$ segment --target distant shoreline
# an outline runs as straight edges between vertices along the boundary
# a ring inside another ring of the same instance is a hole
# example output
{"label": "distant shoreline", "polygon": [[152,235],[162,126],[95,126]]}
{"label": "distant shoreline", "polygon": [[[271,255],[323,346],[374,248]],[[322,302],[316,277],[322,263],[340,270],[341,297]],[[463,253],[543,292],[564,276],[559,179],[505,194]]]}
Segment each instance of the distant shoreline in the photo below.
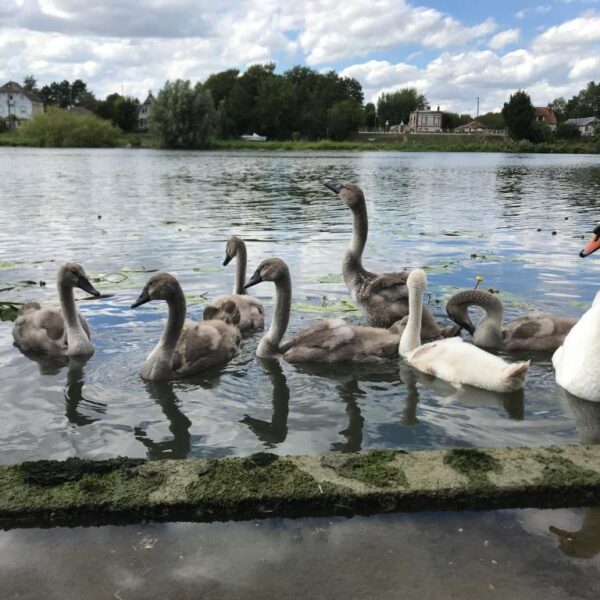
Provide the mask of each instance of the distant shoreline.
{"label": "distant shoreline", "polygon": [[[450,135],[408,135],[404,136],[387,137],[377,136],[374,141],[368,141],[365,137],[347,141],[322,140],[318,141],[276,141],[256,142],[241,140],[216,140],[209,146],[198,150],[239,150],[292,152],[305,151],[356,151],[445,152],[483,152],[528,153],[595,154],[600,154],[600,138],[569,140],[558,140],[536,144],[525,141],[516,142],[510,139],[499,136],[483,136],[454,134]],[[157,139],[147,134],[123,134],[116,147],[138,149],[136,148],[159,149],[160,145]],[[0,147],[38,147],[37,145],[13,132],[0,133]]]}

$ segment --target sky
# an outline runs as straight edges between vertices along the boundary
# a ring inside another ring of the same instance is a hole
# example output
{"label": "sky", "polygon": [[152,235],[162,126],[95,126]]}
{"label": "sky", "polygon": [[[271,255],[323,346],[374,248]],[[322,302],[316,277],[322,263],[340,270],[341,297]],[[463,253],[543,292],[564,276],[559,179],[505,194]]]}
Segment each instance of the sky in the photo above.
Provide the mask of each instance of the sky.
{"label": "sky", "polygon": [[98,98],[117,91],[143,99],[149,90],[158,91],[167,79],[181,78],[204,81],[209,74],[232,67],[243,70],[253,63],[275,62],[279,73],[299,63],[323,72],[332,69],[361,81],[367,101],[375,101],[381,93],[412,85],[425,95],[433,107],[474,114],[479,96],[481,113],[500,109],[512,91],[526,88],[535,105],[545,105],[558,96],[571,97],[591,80],[600,80],[600,0],[557,0],[526,2],[507,0],[445,2],[433,0],[0,0],[0,83],[33,74],[40,85],[65,79],[83,79]]}

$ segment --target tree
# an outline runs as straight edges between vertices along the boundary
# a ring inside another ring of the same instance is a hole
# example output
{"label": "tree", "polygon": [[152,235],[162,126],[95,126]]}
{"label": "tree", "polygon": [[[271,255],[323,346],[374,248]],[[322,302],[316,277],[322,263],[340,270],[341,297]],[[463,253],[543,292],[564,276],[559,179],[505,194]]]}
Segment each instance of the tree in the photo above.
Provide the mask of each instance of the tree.
{"label": "tree", "polygon": [[503,105],[502,115],[510,134],[513,139],[530,139],[535,112],[529,96],[525,91],[519,90],[510,96],[509,101]]}
{"label": "tree", "polygon": [[550,108],[554,113],[556,117],[558,124],[564,121],[568,118],[567,113],[567,103],[564,97],[558,97],[548,104],[548,108]]}
{"label": "tree", "polygon": [[575,139],[580,137],[581,133],[578,127],[572,124],[562,122],[558,124],[556,131],[556,137],[563,139]]}
{"label": "tree", "polygon": [[377,111],[380,123],[384,123],[389,120],[390,125],[398,124],[401,122],[407,123],[411,112],[425,107],[426,103],[426,99],[424,95],[419,93],[416,88],[403,88],[401,90],[389,93],[384,93],[378,98]]}
{"label": "tree", "polygon": [[442,129],[447,130],[452,130],[473,120],[470,114],[462,114],[447,112],[442,112]]}
{"label": "tree", "polygon": [[152,111],[151,129],[160,139],[163,145],[170,148],[198,148],[208,145],[212,140],[217,129],[217,115],[211,95],[199,82],[193,87],[189,80],[176,80],[172,82],[168,81],[158,94]]}
{"label": "tree", "polygon": [[239,76],[239,69],[229,69],[209,76],[203,86],[210,91],[215,105],[217,108],[225,98],[229,95]]}
{"label": "tree", "polygon": [[60,82],[55,82],[45,86],[40,90],[39,94],[45,104],[50,105],[55,105],[61,108],[66,108],[70,106],[83,106],[84,101],[89,105],[92,99],[95,101],[93,94],[87,90],[87,84],[79,79],[71,84],[67,79]]}
{"label": "tree", "polygon": [[566,107],[568,118],[579,117],[588,117],[593,116],[600,117],[600,82],[596,83],[592,80],[586,87],[568,101]]}
{"label": "tree", "polygon": [[139,106],[139,101],[135,98],[122,96],[116,92],[106,97],[104,101],[98,102],[95,111],[98,116],[110,120],[123,131],[129,132],[136,129],[137,125]]}
{"label": "tree", "polygon": [[33,93],[37,93],[38,91],[37,86],[37,82],[34,76],[33,75],[29,75],[23,78],[23,88],[29,92]]}
{"label": "tree", "polygon": [[335,140],[344,140],[357,131],[363,120],[363,111],[360,103],[354,99],[347,99],[333,105],[328,111],[327,116],[327,121],[329,137]]}
{"label": "tree", "polygon": [[364,120],[366,127],[373,128],[376,124],[376,109],[374,103],[366,103],[364,110]]}
{"label": "tree", "polygon": [[501,130],[505,128],[505,123],[501,112],[489,112],[476,118],[476,119],[487,127],[497,130]]}
{"label": "tree", "polygon": [[258,93],[256,97],[256,117],[260,133],[271,138],[282,139],[289,139],[294,128],[295,102],[295,95],[293,86],[289,81],[279,76],[273,76],[262,80],[259,84]]}

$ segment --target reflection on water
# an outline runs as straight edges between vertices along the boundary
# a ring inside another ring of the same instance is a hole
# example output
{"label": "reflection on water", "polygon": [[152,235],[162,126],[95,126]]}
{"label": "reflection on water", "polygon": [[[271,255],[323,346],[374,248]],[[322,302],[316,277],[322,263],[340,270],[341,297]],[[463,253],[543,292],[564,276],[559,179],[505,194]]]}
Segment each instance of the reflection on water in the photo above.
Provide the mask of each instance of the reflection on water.
{"label": "reflection on water", "polygon": [[[289,335],[325,316],[342,316],[360,324],[360,314],[324,310],[349,298],[340,276],[341,258],[351,236],[351,213],[321,185],[323,180],[359,181],[366,194],[371,224],[364,265],[378,273],[416,265],[429,269],[429,304],[438,321],[446,322],[444,301],[459,288],[472,286],[476,275],[484,276],[484,287],[500,288],[508,320],[534,308],[566,315],[581,315],[598,287],[597,260],[580,261],[581,236],[597,221],[596,204],[600,191],[600,158],[596,156],[370,153],[215,153],[108,150],[50,150],[1,148],[0,161],[0,196],[4,211],[15,218],[0,220],[0,288],[13,287],[10,299],[58,302],[54,280],[58,262],[76,259],[93,278],[117,272],[119,277],[105,277],[96,286],[114,295],[79,304],[92,329],[96,352],[86,364],[33,362],[13,347],[9,323],[0,323],[0,367],[4,376],[0,396],[0,462],[64,456],[223,456],[264,450],[290,454],[389,448],[423,449],[461,445],[492,446],[577,442],[577,429],[588,429],[591,416],[579,420],[577,410],[557,392],[549,356],[535,357],[524,395],[503,397],[466,388],[455,389],[401,370],[394,359],[369,368],[326,366],[312,370],[281,363],[266,364],[253,356],[260,335],[245,338],[239,355],[224,368],[156,390],[139,379],[139,367],[161,334],[167,312],[158,304],[128,309],[152,270],[163,269],[176,274],[188,296],[188,317],[201,320],[203,303],[231,289],[235,272],[222,268],[223,241],[234,232],[247,240],[250,271],[265,257],[279,255],[289,264],[295,287]],[[270,320],[272,290],[256,288]],[[46,280],[44,289],[21,282]],[[584,439],[599,441],[592,430]]]}
{"label": "reflection on water", "polygon": [[579,530],[575,531],[567,531],[551,525],[548,530],[557,537],[561,551],[568,556],[576,558],[589,559],[593,558],[600,553],[600,508],[593,507],[583,509],[583,516]]}

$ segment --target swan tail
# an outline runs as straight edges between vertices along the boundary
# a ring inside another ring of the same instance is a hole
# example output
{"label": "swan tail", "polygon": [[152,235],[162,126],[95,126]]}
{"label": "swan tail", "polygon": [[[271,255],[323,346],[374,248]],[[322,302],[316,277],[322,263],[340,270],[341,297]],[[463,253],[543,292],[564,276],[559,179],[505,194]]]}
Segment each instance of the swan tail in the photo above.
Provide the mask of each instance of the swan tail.
{"label": "swan tail", "polygon": [[515,363],[510,365],[506,367],[505,372],[505,376],[507,380],[513,383],[518,384],[524,384],[531,362],[529,359],[528,361]]}

